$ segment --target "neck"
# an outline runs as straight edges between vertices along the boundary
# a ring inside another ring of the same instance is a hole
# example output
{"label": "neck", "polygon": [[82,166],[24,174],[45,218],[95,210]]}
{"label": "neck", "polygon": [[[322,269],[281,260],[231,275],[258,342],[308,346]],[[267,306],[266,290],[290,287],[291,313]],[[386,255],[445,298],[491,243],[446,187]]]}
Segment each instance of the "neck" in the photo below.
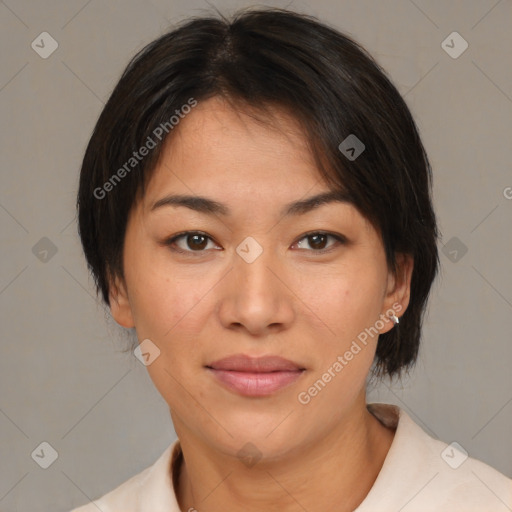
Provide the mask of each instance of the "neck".
{"label": "neck", "polygon": [[344,512],[352,511],[360,505],[374,484],[394,437],[394,431],[385,427],[368,411],[364,400],[347,417],[345,422],[306,446],[301,446],[292,455],[279,459],[262,459],[253,467],[246,467],[237,460],[220,453],[188,432],[173,418],[184,456],[178,479],[177,497],[181,510],[187,511],[196,509],[202,512],[238,511],[251,512],[268,511],[291,512],[299,509]]}

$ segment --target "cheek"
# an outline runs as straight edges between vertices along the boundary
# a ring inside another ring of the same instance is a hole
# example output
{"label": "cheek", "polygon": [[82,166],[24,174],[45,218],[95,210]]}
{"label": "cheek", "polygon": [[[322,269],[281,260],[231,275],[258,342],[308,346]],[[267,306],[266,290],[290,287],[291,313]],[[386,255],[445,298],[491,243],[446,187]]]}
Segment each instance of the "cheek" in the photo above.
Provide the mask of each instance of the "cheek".
{"label": "cheek", "polygon": [[201,317],[204,313],[207,302],[202,298],[206,291],[202,292],[203,287],[199,282],[197,286],[169,277],[163,277],[153,274],[139,284],[132,300],[136,330],[146,337],[158,339],[167,346],[179,331],[181,337],[190,335],[190,342],[200,332],[202,324]]}
{"label": "cheek", "polygon": [[165,249],[157,247],[146,239],[137,240],[135,236],[125,247],[125,270],[130,297],[131,308],[137,332],[139,337],[161,339],[163,343],[177,330],[186,330],[192,334],[201,328],[199,315],[204,306],[201,301],[213,284],[201,273],[199,267],[191,266],[188,270],[176,265],[172,265]]}
{"label": "cheek", "polygon": [[340,266],[333,272],[310,272],[300,282],[300,297],[302,301],[329,329],[329,333],[344,344],[348,343],[367,327],[374,324],[381,311],[382,301],[383,278],[378,268],[369,266],[365,268],[355,263]]}
{"label": "cheek", "polygon": [[[156,388],[172,409],[181,410],[186,407],[191,408],[190,394],[194,388],[193,383],[196,377],[194,371],[201,363],[202,350],[201,342],[205,337],[202,332],[209,317],[207,309],[212,307],[208,302],[207,290],[212,286],[200,278],[195,280],[185,279],[177,279],[175,275],[166,276],[167,270],[153,266],[151,271],[134,273],[132,307],[138,340],[149,339],[160,349],[160,354],[146,369]],[[201,401],[202,389],[194,389],[193,394],[196,400]]]}

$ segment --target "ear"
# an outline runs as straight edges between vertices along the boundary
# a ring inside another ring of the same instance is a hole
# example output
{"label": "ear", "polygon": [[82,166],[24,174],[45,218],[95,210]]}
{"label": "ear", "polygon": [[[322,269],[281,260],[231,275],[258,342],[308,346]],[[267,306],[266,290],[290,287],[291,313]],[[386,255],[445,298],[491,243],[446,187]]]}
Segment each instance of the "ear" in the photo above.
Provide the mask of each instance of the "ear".
{"label": "ear", "polygon": [[135,326],[131,307],[126,287],[124,280],[116,276],[114,280],[110,279],[109,296],[111,315],[120,326],[127,328],[131,328]]}
{"label": "ear", "polygon": [[[411,281],[414,264],[412,255],[401,253],[396,253],[396,272],[390,270],[388,274],[387,287],[383,304],[384,310],[382,314],[385,318],[390,318],[390,314],[394,314],[399,318],[403,315],[409,304],[411,288]],[[380,334],[387,332],[393,328],[394,323],[391,321],[385,323],[385,327],[380,330]]]}

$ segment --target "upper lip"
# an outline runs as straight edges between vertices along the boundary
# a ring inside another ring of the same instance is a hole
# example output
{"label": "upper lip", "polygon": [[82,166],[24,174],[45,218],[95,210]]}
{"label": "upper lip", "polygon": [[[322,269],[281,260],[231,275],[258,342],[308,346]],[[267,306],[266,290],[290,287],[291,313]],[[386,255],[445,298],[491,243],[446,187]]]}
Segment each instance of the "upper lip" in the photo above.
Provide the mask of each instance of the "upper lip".
{"label": "upper lip", "polygon": [[253,357],[243,354],[236,354],[216,361],[207,365],[207,367],[217,370],[225,370],[256,373],[266,373],[280,371],[292,371],[305,370],[300,365],[291,361],[278,356],[271,356]]}

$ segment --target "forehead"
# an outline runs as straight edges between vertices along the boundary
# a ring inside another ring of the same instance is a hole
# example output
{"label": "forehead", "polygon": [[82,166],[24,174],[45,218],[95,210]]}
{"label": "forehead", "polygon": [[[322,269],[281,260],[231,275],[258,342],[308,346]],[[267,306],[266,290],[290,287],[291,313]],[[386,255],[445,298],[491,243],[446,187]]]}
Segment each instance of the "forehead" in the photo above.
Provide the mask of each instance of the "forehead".
{"label": "forehead", "polygon": [[152,201],[167,188],[178,189],[189,194],[199,193],[208,195],[251,194],[257,195],[279,191],[295,198],[310,191],[315,192],[324,191],[328,188],[323,182],[308,145],[308,139],[298,121],[284,111],[275,109],[269,112],[237,109],[222,99],[215,97],[200,103],[180,121],[176,131],[166,140],[160,158],[146,192],[146,203]]}

